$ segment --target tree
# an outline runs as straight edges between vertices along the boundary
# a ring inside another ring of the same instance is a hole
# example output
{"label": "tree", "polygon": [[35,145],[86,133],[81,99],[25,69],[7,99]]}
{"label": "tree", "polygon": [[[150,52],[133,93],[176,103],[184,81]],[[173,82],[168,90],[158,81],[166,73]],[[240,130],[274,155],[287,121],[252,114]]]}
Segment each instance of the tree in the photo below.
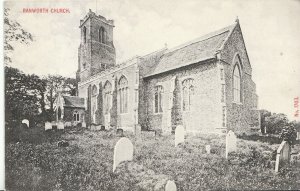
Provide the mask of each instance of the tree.
{"label": "tree", "polygon": [[48,105],[50,109],[50,113],[54,114],[54,102],[57,96],[57,92],[60,88],[62,92],[62,93],[66,95],[75,96],[76,94],[76,79],[72,78],[66,78],[60,75],[49,75],[44,79],[46,82],[46,94],[45,92],[46,104]]}
{"label": "tree", "polygon": [[24,118],[32,119],[36,116],[43,111],[44,104],[43,95],[45,91],[45,85],[44,81],[39,78],[38,76],[34,75],[27,75],[15,68],[9,67],[5,67],[5,102],[6,122],[11,122],[14,120],[19,121]]}
{"label": "tree", "polygon": [[13,53],[14,48],[13,48],[15,43],[27,44],[32,41],[33,41],[33,36],[28,32],[24,30],[20,24],[16,21],[14,21],[9,18],[9,14],[10,10],[9,8],[5,8],[4,11],[4,62],[6,66],[10,64],[12,62],[11,55],[12,51]]}
{"label": "tree", "polygon": [[283,128],[283,127],[288,126],[289,122],[286,115],[281,113],[278,114],[274,113],[272,115],[265,118],[265,122],[267,129],[267,133],[274,133],[276,134],[280,133]]}

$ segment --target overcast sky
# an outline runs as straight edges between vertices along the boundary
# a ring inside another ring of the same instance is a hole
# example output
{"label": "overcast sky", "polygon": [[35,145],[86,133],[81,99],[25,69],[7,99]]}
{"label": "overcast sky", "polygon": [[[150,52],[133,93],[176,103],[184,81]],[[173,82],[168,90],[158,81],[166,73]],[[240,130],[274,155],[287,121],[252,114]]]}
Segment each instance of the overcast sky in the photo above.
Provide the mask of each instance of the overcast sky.
{"label": "overcast sky", "polygon": [[[213,31],[233,24],[238,15],[251,64],[253,69],[253,79],[257,86],[257,92],[259,96],[259,109],[267,109],[273,112],[281,112],[287,114],[290,119],[294,119],[293,114],[295,110],[292,99],[300,95],[300,35],[300,1],[267,0],[263,1],[226,1],[170,0],[97,0],[89,1],[83,0],[81,1],[65,1],[61,2],[53,1],[27,1],[9,2],[5,6],[11,8],[11,18],[16,20],[29,32],[34,35],[34,42],[26,46],[18,46],[14,52],[13,61],[13,66],[18,67],[26,73],[35,73],[40,75],[53,74],[59,74],[73,78],[77,69],[78,48],[80,40],[79,20],[83,18],[90,8],[97,13],[115,21],[114,36],[114,43],[117,54],[117,62],[123,61],[135,55],[143,55],[164,47],[165,43],[170,48]],[[71,14],[26,14],[21,12],[23,8],[68,8]]]}

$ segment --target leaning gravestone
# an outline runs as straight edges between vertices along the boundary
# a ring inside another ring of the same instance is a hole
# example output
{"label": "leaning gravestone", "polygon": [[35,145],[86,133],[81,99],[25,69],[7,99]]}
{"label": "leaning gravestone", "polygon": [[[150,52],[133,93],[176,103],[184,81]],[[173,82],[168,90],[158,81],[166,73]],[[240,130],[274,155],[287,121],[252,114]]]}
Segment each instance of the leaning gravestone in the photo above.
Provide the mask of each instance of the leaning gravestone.
{"label": "leaning gravestone", "polygon": [[165,186],[165,191],[177,191],[177,188],[175,183],[173,182],[175,181],[172,181],[168,180]]}
{"label": "leaning gravestone", "polygon": [[64,123],[60,121],[60,122],[57,123],[57,129],[64,129]]}
{"label": "leaning gravestone", "polygon": [[45,130],[51,130],[52,128],[52,123],[48,122],[45,122]]}
{"label": "leaning gravestone", "polygon": [[226,158],[228,158],[228,154],[231,152],[236,152],[237,148],[237,140],[236,136],[233,131],[230,130],[226,136]]}
{"label": "leaning gravestone", "polygon": [[117,142],[114,148],[113,168],[113,172],[114,172],[116,168],[121,162],[125,161],[129,161],[133,160],[133,145],[131,141],[127,138],[123,137]]}
{"label": "leaning gravestone", "polygon": [[29,120],[25,119],[23,119],[22,122],[23,123],[27,125],[27,128],[29,128]]}
{"label": "leaning gravestone", "polygon": [[185,134],[184,127],[181,125],[180,125],[176,127],[175,132],[175,148],[179,143],[183,143],[184,141]]}
{"label": "leaning gravestone", "polygon": [[275,167],[275,172],[278,172],[281,166],[282,166],[290,162],[290,157],[291,149],[289,143],[287,141],[283,141],[280,145],[278,149],[277,150],[276,160]]}

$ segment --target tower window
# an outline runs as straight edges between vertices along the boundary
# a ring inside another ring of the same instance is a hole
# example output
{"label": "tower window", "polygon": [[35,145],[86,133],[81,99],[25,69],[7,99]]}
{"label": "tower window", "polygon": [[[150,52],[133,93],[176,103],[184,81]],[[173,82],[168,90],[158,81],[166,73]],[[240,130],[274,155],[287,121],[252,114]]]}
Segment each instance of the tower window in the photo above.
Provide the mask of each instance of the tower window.
{"label": "tower window", "polygon": [[98,32],[99,33],[98,38],[99,42],[104,43],[105,45],[106,41],[106,32],[104,28],[102,27],[101,26]]}
{"label": "tower window", "polygon": [[84,43],[86,43],[87,38],[86,27],[84,25],[83,30]]}

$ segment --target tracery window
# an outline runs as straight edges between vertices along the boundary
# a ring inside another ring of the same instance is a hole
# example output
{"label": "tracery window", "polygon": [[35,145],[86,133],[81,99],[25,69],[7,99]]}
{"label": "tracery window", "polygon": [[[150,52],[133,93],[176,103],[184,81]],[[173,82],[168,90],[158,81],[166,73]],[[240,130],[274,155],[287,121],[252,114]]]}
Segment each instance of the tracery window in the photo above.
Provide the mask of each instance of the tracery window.
{"label": "tracery window", "polygon": [[73,116],[73,121],[78,122],[80,121],[80,117],[78,116],[80,116],[78,111],[74,111]]}
{"label": "tracery window", "polygon": [[162,101],[163,87],[159,85],[160,86],[156,86],[155,88],[154,95],[154,109],[155,107],[154,111],[155,113],[159,113],[163,112],[162,107]]}
{"label": "tracery window", "polygon": [[110,82],[108,81],[107,81],[104,86],[104,113],[107,114],[110,112],[111,107],[111,103],[112,95],[111,97],[112,86]]}
{"label": "tracery window", "polygon": [[188,79],[187,79],[182,82],[183,88],[182,90],[183,94],[183,111],[190,111],[192,103],[193,103],[194,87],[193,82],[194,84],[194,80],[190,78]]}
{"label": "tracery window", "polygon": [[239,63],[237,61],[234,67],[233,78],[233,101],[237,103],[240,103],[241,101],[241,79]]}
{"label": "tracery window", "polygon": [[126,77],[122,76],[119,81],[119,92],[120,108],[120,113],[127,113],[128,111],[128,79],[127,81]]}

